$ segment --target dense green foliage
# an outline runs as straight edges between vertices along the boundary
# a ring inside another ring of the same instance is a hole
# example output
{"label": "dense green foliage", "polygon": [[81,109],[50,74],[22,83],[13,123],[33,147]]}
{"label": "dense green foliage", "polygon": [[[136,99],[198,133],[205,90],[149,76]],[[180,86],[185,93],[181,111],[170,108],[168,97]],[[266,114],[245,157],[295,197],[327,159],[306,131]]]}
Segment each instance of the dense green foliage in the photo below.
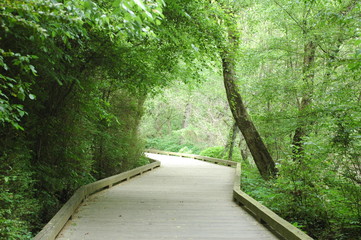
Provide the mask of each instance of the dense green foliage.
{"label": "dense green foliage", "polygon": [[[361,234],[361,193],[360,88],[360,28],[360,1],[315,1],[271,0],[269,1],[244,1],[236,8],[230,4],[224,13],[220,13],[228,1],[213,1],[211,13],[201,11],[194,14],[196,19],[201,14],[210,20],[204,27],[209,29],[213,19],[218,17],[218,26],[222,29],[222,14],[226,14],[230,8],[236,9],[237,27],[240,32],[239,50],[236,54],[238,85],[253,121],[259,130],[277,164],[278,177],[268,182],[262,180],[256,170],[242,136],[237,135],[234,146],[238,153],[233,158],[245,160],[243,183],[245,190],[284,217],[317,239],[358,239]],[[193,130],[192,142],[202,149],[201,153],[210,156],[225,156],[229,146],[232,122],[226,109],[223,115],[214,117],[207,115],[210,105],[215,112],[223,108],[223,104],[211,101],[214,96],[226,99],[218,93],[211,80],[197,87],[203,94],[192,99],[191,118],[199,120],[192,122]],[[170,114],[157,115],[151,119],[147,119],[147,123],[160,128],[155,134],[144,131],[151,142],[152,138],[171,139],[181,141],[175,134],[188,131],[189,126],[182,126],[183,119],[188,118],[186,103],[182,98],[195,95],[190,91],[182,92],[182,88],[178,89],[170,88],[172,98],[157,98],[148,106],[153,111],[167,111],[159,106],[165,102],[170,105],[167,109],[173,109]],[[206,78],[220,79],[219,64],[213,61],[214,71],[206,73]],[[219,36],[208,34],[217,43]],[[200,9],[205,9],[207,5],[204,1]],[[199,131],[203,126],[207,126],[207,130]],[[224,151],[219,147],[213,146],[224,146]]]}
{"label": "dense green foliage", "polygon": [[[258,193],[267,204],[292,221],[298,222],[305,230],[318,239],[357,239],[360,234],[361,189],[360,180],[361,161],[360,156],[360,87],[358,61],[359,44],[355,42],[359,36],[356,24],[359,19],[360,4],[355,1],[343,1],[305,2],[301,4],[291,1],[279,1],[269,5],[259,4],[249,9],[244,15],[244,22],[253,22],[252,27],[244,30],[244,37],[252,36],[253,41],[244,41],[239,70],[242,77],[239,83],[246,84],[243,90],[253,112],[253,116],[274,156],[278,158],[279,177],[266,188],[251,188]],[[302,129],[303,134],[300,147],[302,151],[295,151],[292,144],[296,144],[293,137],[296,129]],[[310,58],[314,58],[309,66],[304,65]],[[313,52],[308,49],[311,42],[314,47]]]}
{"label": "dense green foliage", "polygon": [[195,153],[199,153],[199,150],[208,147],[219,145],[223,145],[225,140],[224,131],[228,130],[223,122],[231,122],[231,118],[220,78],[205,79],[211,73],[207,72],[200,72],[199,74],[204,83],[193,86],[179,82],[172,85],[162,92],[146,102],[146,112],[142,124],[142,132],[148,140],[147,147],[171,151],[178,151],[185,147]]}
{"label": "dense green foliage", "polygon": [[143,104],[147,94],[160,86],[166,85],[173,72],[187,72],[176,57],[184,49],[176,46],[170,36],[168,27],[160,25],[163,18],[164,1],[148,1],[146,5],[141,1],[88,1],[68,0],[63,1],[37,0],[5,0],[0,3],[0,127],[0,191],[0,239],[29,239],[45,222],[49,220],[78,187],[90,182],[148,162],[141,157],[143,150],[143,143],[138,134],[138,127],[143,111]]}
{"label": "dense green foliage", "polygon": [[260,178],[255,168],[249,165],[243,165],[243,172],[241,181],[243,190],[298,227],[307,232],[316,239],[359,239],[360,228],[359,223],[359,189],[350,181],[339,176],[325,164],[319,161],[314,160],[312,165],[305,170],[300,170],[300,166],[291,161],[284,163],[279,167],[280,175],[278,178],[267,182]]}
{"label": "dense green foliage", "polygon": [[[0,239],[29,239],[59,208],[79,186],[148,162],[141,157],[144,146],[165,150],[201,154],[214,157],[230,158],[233,149],[233,159],[244,163],[242,185],[246,191],[317,239],[357,239],[361,234],[361,137],[361,92],[360,2],[355,0],[298,1],[294,0],[233,1],[225,0],[113,0],[3,0],[0,6]],[[238,86],[252,121],[259,131],[277,165],[278,177],[266,182],[259,177],[244,139],[235,127],[222,84],[221,58],[226,52],[233,58]],[[140,125],[142,137],[137,133]]]}

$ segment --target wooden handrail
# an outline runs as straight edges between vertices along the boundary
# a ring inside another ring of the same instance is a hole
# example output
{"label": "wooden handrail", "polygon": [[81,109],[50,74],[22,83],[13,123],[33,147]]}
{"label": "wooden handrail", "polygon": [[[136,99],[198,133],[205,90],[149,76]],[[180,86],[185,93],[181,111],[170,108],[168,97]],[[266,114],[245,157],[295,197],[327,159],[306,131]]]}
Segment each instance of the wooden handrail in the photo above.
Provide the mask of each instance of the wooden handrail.
{"label": "wooden handrail", "polygon": [[217,164],[220,164],[233,167],[236,167],[237,164],[238,163],[233,161],[215,158],[204,156],[197,155],[193,154],[182,153],[170,152],[152,149],[147,149],[146,152],[151,153],[167,155],[172,155],[182,157],[192,158],[195,159],[209,162]]}
{"label": "wooden handrail", "polygon": [[235,202],[244,208],[248,211],[262,224],[266,224],[275,231],[279,235],[283,238],[287,240],[312,240],[312,238],[302,231],[290,223],[279,216],[271,210],[260,203],[245,193],[240,189],[241,171],[241,164],[236,162],[221,159],[213,158],[191,154],[179,153],[163,151],[153,149],[149,149],[145,152],[151,153],[184,157],[188,157],[213,163],[218,163],[223,164],[229,166],[235,166],[236,168],[234,183],[233,188],[233,198]]}
{"label": "wooden handrail", "polygon": [[150,159],[151,163],[128,171],[91,183],[83,186],[76,190],[72,197],[70,198],[56,214],[43,228],[34,238],[34,240],[51,240],[55,239],[67,222],[73,215],[81,203],[90,195],[105,189],[136,176],[160,166],[160,162],[152,159]]}

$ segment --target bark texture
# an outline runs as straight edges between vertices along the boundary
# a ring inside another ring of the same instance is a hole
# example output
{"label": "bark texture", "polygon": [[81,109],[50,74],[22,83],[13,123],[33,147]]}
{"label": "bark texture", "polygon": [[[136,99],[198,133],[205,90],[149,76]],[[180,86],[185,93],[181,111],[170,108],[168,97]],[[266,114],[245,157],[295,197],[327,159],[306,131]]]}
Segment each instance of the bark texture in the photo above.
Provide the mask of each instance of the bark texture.
{"label": "bark texture", "polygon": [[222,63],[224,84],[228,100],[232,113],[237,125],[244,137],[248,147],[252,155],[258,169],[261,175],[264,179],[268,179],[275,176],[277,171],[275,167],[275,164],[270,154],[257,130],[250,118],[248,114],[242,99],[241,95],[240,95],[236,85],[236,76],[234,62],[233,58],[227,52],[222,53]]}

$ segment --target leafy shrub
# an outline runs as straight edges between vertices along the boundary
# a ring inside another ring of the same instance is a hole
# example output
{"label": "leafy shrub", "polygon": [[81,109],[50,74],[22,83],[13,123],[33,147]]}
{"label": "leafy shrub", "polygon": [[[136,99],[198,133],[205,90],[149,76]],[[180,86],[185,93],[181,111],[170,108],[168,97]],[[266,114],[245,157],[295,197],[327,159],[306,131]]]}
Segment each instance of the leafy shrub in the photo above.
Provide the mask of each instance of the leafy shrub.
{"label": "leafy shrub", "polygon": [[178,152],[179,149],[180,151],[180,145],[177,140],[171,137],[165,137],[163,138],[153,138],[147,139],[146,144],[146,148],[152,148],[167,151]]}
{"label": "leafy shrub", "polygon": [[150,163],[149,159],[147,157],[143,156],[142,155],[136,163],[134,167],[138,167],[146,165]]}
{"label": "leafy shrub", "polygon": [[199,153],[200,149],[198,147],[191,144],[182,144],[178,143],[181,142],[176,138],[171,135],[160,138],[155,138],[147,139],[145,148],[150,148],[167,151],[174,152],[179,152],[186,153],[195,154]]}
{"label": "leafy shrub", "polygon": [[216,146],[214,147],[210,147],[203,150],[199,153],[200,155],[205,156],[217,158],[223,158],[224,156],[224,147],[220,146]]}
{"label": "leafy shrub", "polygon": [[[323,239],[354,240],[358,239],[361,231],[359,214],[360,208],[356,204],[358,200],[353,200],[356,196],[360,196],[360,186],[355,185],[333,172],[329,168],[325,168],[324,162],[313,159],[309,159],[302,163],[284,160],[279,166],[280,174],[278,178],[268,181],[263,180],[254,166],[243,164],[241,182],[242,186],[242,190],[262,203],[290,222],[307,232],[316,239]],[[313,167],[307,167],[308,164]]]}
{"label": "leafy shrub", "polygon": [[31,239],[32,235],[31,232],[38,224],[39,203],[35,198],[34,185],[34,181],[32,178],[33,173],[29,166],[29,161],[30,155],[26,148],[22,146],[19,148],[9,147],[8,150],[11,154],[4,152],[0,158],[0,239],[18,240],[19,239]]}
{"label": "leafy shrub", "polygon": [[178,152],[182,153],[186,153],[191,154],[193,153],[192,149],[191,149],[186,146],[185,146],[178,151]]}

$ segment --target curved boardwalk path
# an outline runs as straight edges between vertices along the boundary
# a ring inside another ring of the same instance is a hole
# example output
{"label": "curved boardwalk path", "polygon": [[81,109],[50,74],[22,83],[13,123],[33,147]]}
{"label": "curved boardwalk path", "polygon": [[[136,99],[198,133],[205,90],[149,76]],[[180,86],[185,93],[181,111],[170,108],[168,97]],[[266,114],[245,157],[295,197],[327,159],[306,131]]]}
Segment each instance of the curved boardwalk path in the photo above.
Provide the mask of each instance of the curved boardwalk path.
{"label": "curved boardwalk path", "polygon": [[235,169],[186,158],[148,154],[148,156],[161,161],[161,167],[129,181],[124,182],[110,189],[91,196],[82,204],[73,218],[68,223],[56,239],[63,240],[69,239],[76,240],[88,239],[107,240],[132,239],[136,240],[145,239],[163,239],[167,240],[176,239],[255,239],[260,240],[277,239],[276,237],[232,201],[232,189]]}

